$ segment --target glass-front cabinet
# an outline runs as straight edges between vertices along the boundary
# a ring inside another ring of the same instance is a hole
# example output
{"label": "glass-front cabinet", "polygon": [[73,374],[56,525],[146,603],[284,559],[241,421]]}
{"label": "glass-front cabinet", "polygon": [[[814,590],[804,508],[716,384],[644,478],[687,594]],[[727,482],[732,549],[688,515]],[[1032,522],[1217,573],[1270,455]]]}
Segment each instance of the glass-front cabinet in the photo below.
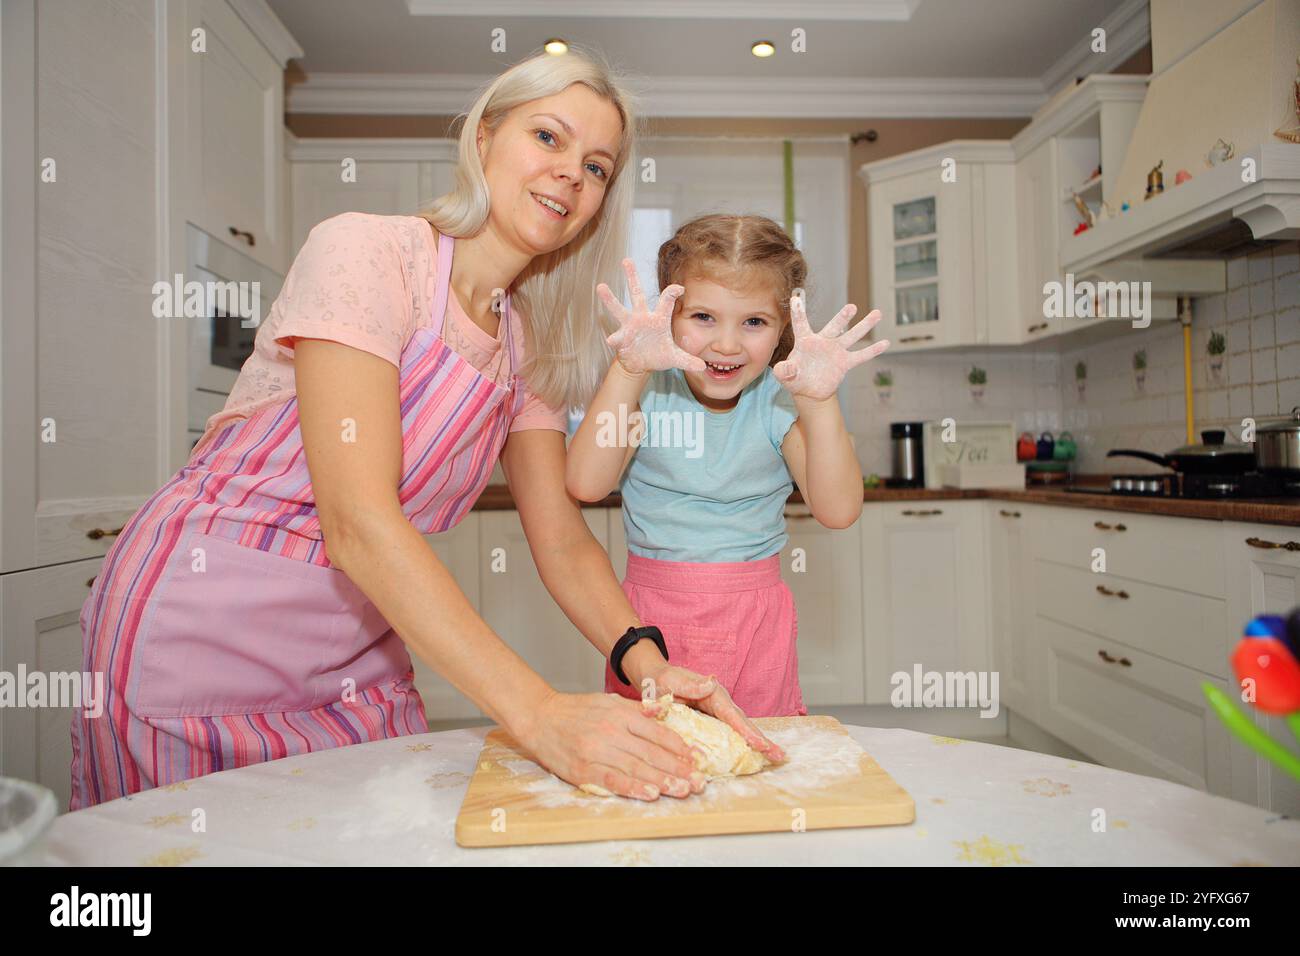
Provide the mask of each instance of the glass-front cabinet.
{"label": "glass-front cabinet", "polygon": [[859,174],[868,191],[870,282],[870,307],[884,314],[873,336],[890,340],[890,352],[980,344],[988,340],[988,314],[1007,310],[1016,288],[1006,271],[1014,262],[1014,186],[1011,150],[1005,143],[954,141],[861,166]]}

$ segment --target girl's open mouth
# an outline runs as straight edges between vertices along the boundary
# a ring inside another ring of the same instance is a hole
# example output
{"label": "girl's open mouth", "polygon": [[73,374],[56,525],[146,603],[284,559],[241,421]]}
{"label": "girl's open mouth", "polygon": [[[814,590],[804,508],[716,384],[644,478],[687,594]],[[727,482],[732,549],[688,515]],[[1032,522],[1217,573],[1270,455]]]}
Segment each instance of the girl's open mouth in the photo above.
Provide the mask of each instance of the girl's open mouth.
{"label": "girl's open mouth", "polygon": [[720,381],[726,381],[737,376],[744,363],[732,364],[712,363],[706,361],[706,374],[712,379]]}

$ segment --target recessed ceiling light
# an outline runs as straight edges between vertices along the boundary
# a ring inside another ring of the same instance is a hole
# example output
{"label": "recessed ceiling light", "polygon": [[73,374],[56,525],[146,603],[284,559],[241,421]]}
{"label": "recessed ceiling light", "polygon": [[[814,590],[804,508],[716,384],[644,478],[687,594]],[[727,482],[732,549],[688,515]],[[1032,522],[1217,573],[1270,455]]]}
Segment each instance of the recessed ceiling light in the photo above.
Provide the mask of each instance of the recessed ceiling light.
{"label": "recessed ceiling light", "polygon": [[568,47],[566,41],[557,38],[553,38],[546,41],[544,48],[546,52],[552,55],[561,55],[567,53]]}
{"label": "recessed ceiling light", "polygon": [[771,41],[765,40],[754,42],[751,48],[751,53],[757,57],[764,58],[772,56],[775,52],[775,46]]}

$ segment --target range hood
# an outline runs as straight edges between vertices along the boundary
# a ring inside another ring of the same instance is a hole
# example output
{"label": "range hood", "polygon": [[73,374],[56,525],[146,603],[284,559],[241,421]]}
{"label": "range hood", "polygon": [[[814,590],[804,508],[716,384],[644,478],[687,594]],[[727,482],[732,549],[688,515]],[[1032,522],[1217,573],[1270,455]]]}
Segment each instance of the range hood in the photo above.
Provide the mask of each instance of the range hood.
{"label": "range hood", "polygon": [[[1275,130],[1300,125],[1296,106],[1297,54],[1300,50],[1300,0],[1220,0],[1215,4],[1150,0],[1153,73],[1117,177],[1113,207],[1127,200],[1130,208],[1061,243],[1062,271],[1099,280],[1121,275],[1151,281],[1156,296],[1199,295],[1222,290],[1223,261],[1300,239],[1300,147],[1275,135]],[[1164,190],[1145,201],[1147,172],[1161,162]],[[1207,155],[1218,138],[1233,144],[1233,156],[1211,167]],[[1186,169],[1193,178],[1176,185],[1177,172]]]}

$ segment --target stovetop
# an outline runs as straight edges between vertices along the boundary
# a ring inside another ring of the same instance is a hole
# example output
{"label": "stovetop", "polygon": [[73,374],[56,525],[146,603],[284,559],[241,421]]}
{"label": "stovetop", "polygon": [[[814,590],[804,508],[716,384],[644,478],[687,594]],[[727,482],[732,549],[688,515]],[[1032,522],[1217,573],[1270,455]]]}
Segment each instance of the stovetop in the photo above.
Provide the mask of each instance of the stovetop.
{"label": "stovetop", "polygon": [[1190,474],[1160,473],[1136,475],[1113,475],[1109,485],[1066,485],[1063,490],[1083,494],[1122,495],[1140,497],[1176,498],[1212,500],[1272,498],[1300,498],[1300,479],[1282,477],[1256,472],[1241,474]]}

